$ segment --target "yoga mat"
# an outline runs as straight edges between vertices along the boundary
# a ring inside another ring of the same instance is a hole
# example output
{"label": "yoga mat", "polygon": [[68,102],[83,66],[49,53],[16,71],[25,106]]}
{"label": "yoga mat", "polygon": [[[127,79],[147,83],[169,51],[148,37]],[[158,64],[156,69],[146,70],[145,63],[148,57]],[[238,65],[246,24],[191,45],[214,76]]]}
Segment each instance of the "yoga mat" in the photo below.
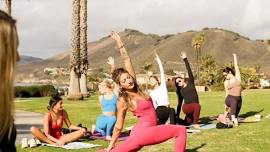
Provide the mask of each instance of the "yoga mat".
{"label": "yoga mat", "polygon": [[[90,138],[90,139],[94,139],[107,140],[106,137],[107,136],[103,136],[99,133],[95,133],[91,135]],[[126,140],[129,136],[129,135],[125,133],[121,133],[117,141],[122,141]]]}
{"label": "yoga mat", "polygon": [[[204,130],[208,129],[211,129],[216,128],[216,124],[198,124],[200,125],[200,129],[206,129]],[[194,128],[194,125],[190,125],[189,127]]]}
{"label": "yoga mat", "polygon": [[66,150],[73,149],[78,149],[91,148],[98,147],[102,145],[97,145],[88,143],[78,142],[72,142],[65,145],[61,146],[59,146],[51,144],[43,144],[46,146],[61,148],[68,149]]}

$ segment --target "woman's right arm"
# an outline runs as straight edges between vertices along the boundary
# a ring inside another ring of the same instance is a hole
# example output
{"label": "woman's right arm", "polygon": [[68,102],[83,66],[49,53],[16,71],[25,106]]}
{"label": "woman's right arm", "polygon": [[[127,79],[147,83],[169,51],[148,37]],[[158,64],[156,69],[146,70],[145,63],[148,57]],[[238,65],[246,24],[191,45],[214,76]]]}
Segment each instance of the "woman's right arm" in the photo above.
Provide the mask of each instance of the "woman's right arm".
{"label": "woman's right arm", "polygon": [[123,61],[126,69],[132,77],[136,79],[135,71],[130,58],[128,54],[120,37],[116,32],[111,32],[110,36],[115,40],[120,51],[120,54]]}
{"label": "woman's right arm", "polygon": [[107,149],[107,151],[109,151],[114,147],[117,140],[123,128],[125,118],[127,109],[127,107],[126,107],[124,99],[121,96],[119,99],[118,97],[117,108],[117,118],[115,126],[113,131],[112,140],[111,140],[109,145]]}
{"label": "woman's right arm", "polygon": [[50,119],[50,114],[48,113],[46,113],[44,117],[44,132],[48,139],[56,143],[59,143],[60,141],[52,136],[50,135],[49,126],[51,119],[50,121],[51,117]]}
{"label": "woman's right arm", "polygon": [[178,118],[180,114],[183,101],[183,97],[181,93],[179,93],[181,92],[177,93],[178,101],[177,108],[176,115]]}
{"label": "woman's right arm", "polygon": [[103,109],[102,108],[102,96],[99,96],[99,104],[102,112]]}

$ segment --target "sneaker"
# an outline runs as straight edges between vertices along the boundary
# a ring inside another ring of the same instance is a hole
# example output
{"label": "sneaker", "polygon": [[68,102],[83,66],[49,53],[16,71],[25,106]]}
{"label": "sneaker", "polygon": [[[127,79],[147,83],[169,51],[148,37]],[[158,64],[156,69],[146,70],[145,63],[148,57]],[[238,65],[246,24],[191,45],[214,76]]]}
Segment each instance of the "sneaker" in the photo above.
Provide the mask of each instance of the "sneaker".
{"label": "sneaker", "polygon": [[41,145],[41,141],[37,139],[35,139],[35,141],[37,145]]}
{"label": "sneaker", "polygon": [[238,126],[238,121],[236,117],[233,121],[232,119],[234,125],[237,126]]}
{"label": "sneaker", "polygon": [[30,146],[30,148],[38,146],[37,145],[37,144],[35,140],[35,138],[34,140],[33,138],[29,140],[28,143]]}
{"label": "sneaker", "polygon": [[27,148],[28,147],[28,143],[27,138],[23,138],[21,142],[21,147],[23,148]]}

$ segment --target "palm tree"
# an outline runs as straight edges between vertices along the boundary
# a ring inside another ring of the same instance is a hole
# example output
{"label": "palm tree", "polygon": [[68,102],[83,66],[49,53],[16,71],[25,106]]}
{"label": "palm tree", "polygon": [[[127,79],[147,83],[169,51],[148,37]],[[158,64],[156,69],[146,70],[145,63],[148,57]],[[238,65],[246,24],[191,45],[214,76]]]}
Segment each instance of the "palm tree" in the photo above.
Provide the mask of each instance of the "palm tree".
{"label": "palm tree", "polygon": [[152,63],[146,63],[141,67],[146,74],[146,88],[145,88],[147,92],[148,88],[148,78],[149,80],[148,75],[149,72],[152,67]]}
{"label": "palm tree", "polygon": [[87,76],[88,64],[87,47],[87,0],[80,0],[80,71],[81,75],[80,80],[80,87],[81,93],[82,93],[84,97],[88,97],[89,95],[87,91]]}
{"label": "palm tree", "polygon": [[6,14],[7,12],[10,16],[11,14],[11,0],[7,0],[3,1],[5,2],[5,8]]}
{"label": "palm tree", "polygon": [[192,39],[192,47],[196,50],[196,54],[197,68],[197,80],[200,80],[200,63],[199,63],[201,59],[201,48],[205,39],[204,36],[205,38],[204,34],[200,33],[201,34],[196,34]]}
{"label": "palm tree", "polygon": [[68,92],[68,99],[71,100],[75,100],[82,99],[82,95],[80,92],[80,85],[79,81],[80,73],[80,62],[79,64],[80,58],[80,0],[72,0],[72,36],[71,45],[70,64],[70,84]]}

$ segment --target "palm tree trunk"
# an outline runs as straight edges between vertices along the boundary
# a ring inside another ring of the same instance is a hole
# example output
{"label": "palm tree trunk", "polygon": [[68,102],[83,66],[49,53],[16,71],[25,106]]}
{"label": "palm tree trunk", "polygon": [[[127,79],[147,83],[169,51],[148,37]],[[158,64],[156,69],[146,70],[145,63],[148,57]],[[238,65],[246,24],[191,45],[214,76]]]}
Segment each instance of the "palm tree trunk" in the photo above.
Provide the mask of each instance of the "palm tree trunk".
{"label": "palm tree trunk", "polygon": [[199,79],[199,51],[197,47],[196,50],[196,54],[197,66],[196,65],[197,71],[197,82]]}
{"label": "palm tree trunk", "polygon": [[80,92],[80,86],[79,82],[80,72],[80,60],[79,62],[80,56],[80,0],[73,0],[72,3],[72,38],[71,42],[72,48],[70,58],[70,85],[68,95],[68,99],[71,100],[77,100],[82,99],[82,95]]}
{"label": "palm tree trunk", "polygon": [[10,15],[11,17],[11,0],[5,0],[5,9],[6,13]]}
{"label": "palm tree trunk", "polygon": [[89,97],[89,95],[87,91],[87,76],[88,64],[87,47],[87,0],[80,0],[80,7],[81,5],[80,12],[80,71],[81,75],[80,80],[80,86],[81,92],[84,97]]}

